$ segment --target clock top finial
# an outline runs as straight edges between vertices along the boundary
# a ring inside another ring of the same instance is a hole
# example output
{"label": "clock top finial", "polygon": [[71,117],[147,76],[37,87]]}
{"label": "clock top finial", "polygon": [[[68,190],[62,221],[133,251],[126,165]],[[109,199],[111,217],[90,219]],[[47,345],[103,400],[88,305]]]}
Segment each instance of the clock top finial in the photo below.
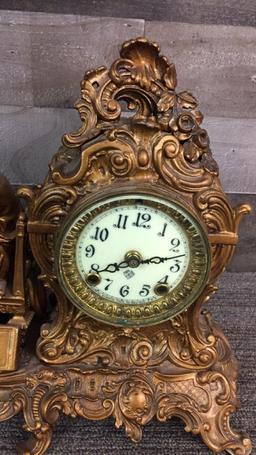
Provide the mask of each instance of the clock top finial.
{"label": "clock top finial", "polygon": [[[110,68],[100,67],[94,70],[87,71],[81,83],[81,98],[76,102],[75,107],[79,112],[83,124],[78,131],[63,135],[63,141],[64,147],[73,148],[85,148],[90,141],[112,128],[120,127],[127,122],[127,115],[130,110],[129,119],[134,123],[139,123],[149,127],[153,127],[165,133],[171,133],[184,144],[184,153],[187,160],[193,163],[202,157],[203,165],[210,172],[217,174],[218,170],[217,165],[211,155],[207,131],[200,126],[203,116],[199,110],[197,100],[189,91],[176,92],[177,79],[175,65],[164,56],[160,55],[160,49],[159,45],[143,37],[139,37],[128,41],[123,44],[120,51],[120,57],[111,64]],[[126,107],[124,108],[122,101],[126,101]]]}
{"label": "clock top finial", "polygon": [[[160,47],[156,42],[151,42],[146,38],[138,38],[127,41],[123,44],[120,53],[120,55],[123,59],[131,61],[133,65],[131,69],[131,78],[134,82],[139,84],[143,88],[156,92],[155,83],[158,82],[162,83],[169,90],[175,90],[177,83],[177,79],[175,65],[169,62],[165,56],[160,55]],[[117,65],[122,62],[117,61]]]}

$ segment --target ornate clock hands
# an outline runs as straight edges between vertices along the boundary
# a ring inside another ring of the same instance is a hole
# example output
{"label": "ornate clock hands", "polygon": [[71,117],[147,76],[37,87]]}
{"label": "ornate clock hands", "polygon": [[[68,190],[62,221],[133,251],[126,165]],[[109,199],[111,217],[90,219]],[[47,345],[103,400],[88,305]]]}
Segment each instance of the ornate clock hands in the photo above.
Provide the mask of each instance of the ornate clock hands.
{"label": "ornate clock hands", "polygon": [[165,262],[169,260],[174,259],[185,256],[185,254],[183,254],[179,255],[170,257],[164,257],[154,256],[148,259],[144,260],[141,261],[140,264],[147,264],[151,263],[158,264]]}
{"label": "ornate clock hands", "polygon": [[127,261],[123,261],[118,264],[119,263],[112,263],[108,264],[105,268],[101,269],[101,270],[94,266],[97,264],[92,264],[91,269],[93,271],[97,273],[107,272],[112,273],[113,273],[120,270],[120,269],[129,267],[129,263]]}
{"label": "ornate clock hands", "polygon": [[108,264],[105,268],[101,269],[95,268],[95,264],[92,265],[91,268],[94,272],[99,273],[105,272],[114,273],[119,270],[125,268],[131,267],[136,268],[140,265],[143,264],[159,264],[167,261],[170,260],[185,256],[185,254],[181,254],[181,255],[172,256],[170,257],[166,257],[154,256],[148,259],[143,260],[138,258],[137,259],[136,263],[133,257],[133,263],[131,266],[131,261],[127,260],[128,261],[123,261],[118,264],[119,263],[112,263]]}

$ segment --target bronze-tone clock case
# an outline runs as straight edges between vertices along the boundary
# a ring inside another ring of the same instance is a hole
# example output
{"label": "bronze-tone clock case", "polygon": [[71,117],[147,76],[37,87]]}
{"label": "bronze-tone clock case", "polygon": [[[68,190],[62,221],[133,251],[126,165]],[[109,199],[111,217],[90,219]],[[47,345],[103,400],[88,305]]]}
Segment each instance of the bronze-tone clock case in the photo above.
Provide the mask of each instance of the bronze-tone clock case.
{"label": "bronze-tone clock case", "polygon": [[[24,355],[27,347],[23,347],[19,368],[12,372],[13,364],[6,362],[0,375],[0,420],[7,420],[22,410],[30,439],[18,446],[19,453],[35,455],[44,454],[51,442],[53,425],[61,412],[72,417],[80,416],[96,420],[113,416],[117,427],[124,425],[128,436],[136,442],[142,438],[142,427],[154,417],[163,422],[176,415],[185,421],[185,430],[201,436],[210,449],[218,453],[224,450],[234,455],[251,454],[251,442],[247,436],[230,428],[229,418],[238,405],[236,394],[237,364],[226,338],[203,305],[217,289],[216,280],[225,268],[232,255],[238,239],[238,227],[242,216],[251,210],[247,204],[232,209],[222,189],[218,174],[218,167],[211,154],[207,132],[201,128],[202,117],[196,100],[190,92],[175,92],[176,82],[175,66],[160,54],[159,46],[141,37],[123,44],[119,58],[107,69],[103,67],[87,72],[81,84],[81,98],[75,106],[81,116],[82,126],[77,132],[64,135],[63,145],[50,162],[48,175],[42,185],[35,188],[20,188],[17,194],[25,203],[25,209],[12,209],[13,220],[18,220],[16,231],[4,224],[0,240],[1,255],[10,259],[14,253],[8,249],[11,242],[15,246],[22,235],[21,225],[26,227],[26,248],[16,256],[15,266],[21,268],[26,260],[26,272],[23,279],[25,302],[18,310],[9,304],[11,292],[8,284],[0,299],[0,311],[13,315],[8,324],[0,326],[0,334],[10,347],[0,349],[0,355],[16,354],[15,344],[3,333],[6,327],[23,332],[32,310],[44,314],[47,320],[41,327],[35,353]],[[104,191],[106,195],[125,192],[126,186],[145,191],[161,191],[191,209],[206,230],[211,247],[211,266],[210,277],[198,299],[185,311],[167,322],[144,328],[116,327],[95,321],[75,306],[67,299],[57,278],[54,258],[56,241],[61,227],[77,204]],[[56,308],[47,314],[46,301],[56,301]],[[15,267],[9,269],[9,277],[15,280]],[[6,273],[2,260],[0,271],[2,279]],[[23,325],[13,323],[22,316]],[[45,288],[45,296],[39,286],[42,281]],[[32,322],[27,332],[35,330]],[[8,212],[5,207],[1,216]]]}

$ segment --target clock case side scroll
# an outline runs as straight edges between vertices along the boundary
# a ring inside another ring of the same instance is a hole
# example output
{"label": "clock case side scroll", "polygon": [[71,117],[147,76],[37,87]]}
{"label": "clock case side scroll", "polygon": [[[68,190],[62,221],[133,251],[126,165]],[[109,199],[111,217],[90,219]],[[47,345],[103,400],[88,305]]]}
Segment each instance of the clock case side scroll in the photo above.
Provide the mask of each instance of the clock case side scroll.
{"label": "clock case side scroll", "polygon": [[[251,210],[247,204],[232,209],[223,191],[218,175],[218,167],[211,154],[207,132],[201,127],[202,117],[196,100],[190,92],[176,92],[176,67],[160,54],[159,46],[141,37],[123,44],[119,59],[114,62],[109,70],[104,67],[86,73],[81,85],[81,98],[76,104],[82,123],[80,130],[63,136],[63,145],[51,161],[49,173],[41,187],[32,192],[24,188],[18,194],[27,198],[27,228],[32,254],[40,269],[44,285],[56,299],[56,312],[54,317],[42,327],[37,346],[38,365],[31,367],[29,371],[0,376],[0,387],[9,403],[0,414],[0,419],[8,419],[22,408],[28,429],[33,433],[32,439],[23,446],[24,454],[28,447],[31,454],[44,454],[51,441],[51,425],[58,417],[60,411],[73,416],[79,415],[91,419],[101,419],[114,415],[117,427],[124,424],[127,434],[135,441],[141,440],[142,426],[154,416],[163,421],[175,415],[181,417],[186,424],[186,430],[201,434],[207,445],[215,452],[226,450],[230,453],[243,455],[252,452],[249,438],[230,429],[229,416],[237,408],[236,388],[237,364],[226,338],[212,320],[208,309],[202,310],[202,306],[216,290],[216,279],[224,270],[232,255],[238,239],[238,227],[242,216]],[[56,277],[54,260],[55,242],[62,225],[79,203],[103,190],[107,195],[116,190],[120,195],[127,187],[167,193],[170,200],[177,200],[194,214],[207,232],[212,254],[211,269],[209,279],[201,294],[187,310],[170,320],[152,327],[114,327],[95,321],[73,305],[65,295]],[[10,392],[14,382],[22,401]]]}

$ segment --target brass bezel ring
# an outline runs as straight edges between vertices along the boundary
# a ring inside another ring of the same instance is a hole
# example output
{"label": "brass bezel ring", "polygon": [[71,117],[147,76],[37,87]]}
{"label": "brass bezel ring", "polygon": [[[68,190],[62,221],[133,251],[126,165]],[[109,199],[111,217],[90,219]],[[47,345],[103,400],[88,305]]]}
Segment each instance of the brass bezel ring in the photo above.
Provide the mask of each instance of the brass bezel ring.
{"label": "brass bezel ring", "polygon": [[[208,279],[210,268],[210,248],[207,235],[200,222],[188,208],[183,206],[180,202],[161,199],[161,202],[152,199],[160,197],[155,193],[154,195],[147,194],[150,200],[143,200],[145,204],[162,210],[179,224],[185,232],[189,242],[190,250],[190,261],[186,272],[180,283],[166,295],[152,302],[143,304],[120,304],[102,297],[91,289],[80,275],[76,262],[76,245],[79,237],[86,224],[93,218],[104,210],[120,204],[119,200],[115,199],[118,194],[102,198],[102,205],[92,208],[96,204],[81,203],[71,215],[62,228],[57,240],[55,261],[57,275],[63,290],[72,303],[93,318],[102,322],[117,326],[143,326],[154,325],[176,316],[190,306],[200,295]],[[122,204],[130,204],[140,197],[140,193],[136,192],[123,195]]]}

